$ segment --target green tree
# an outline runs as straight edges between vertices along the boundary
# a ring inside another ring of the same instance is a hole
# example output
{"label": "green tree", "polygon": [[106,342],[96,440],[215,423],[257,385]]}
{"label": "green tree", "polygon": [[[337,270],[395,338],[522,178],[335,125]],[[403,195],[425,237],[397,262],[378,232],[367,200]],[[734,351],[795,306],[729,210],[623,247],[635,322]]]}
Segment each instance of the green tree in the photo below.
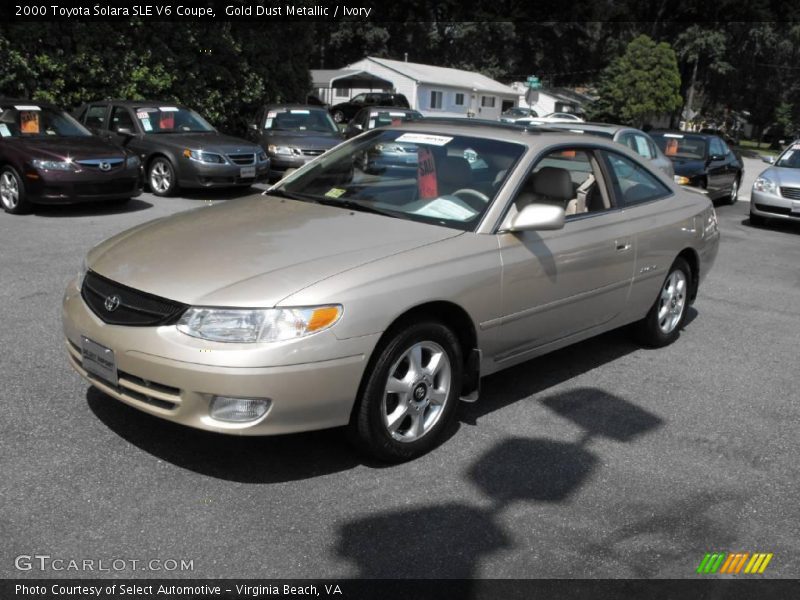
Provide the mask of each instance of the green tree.
{"label": "green tree", "polygon": [[667,43],[657,43],[645,35],[639,35],[628,44],[624,54],[613,61],[602,73],[598,87],[598,100],[592,107],[592,114],[597,115],[614,115],[625,123],[640,127],[649,119],[672,112],[681,106],[682,100],[679,92],[681,81],[675,53]]}

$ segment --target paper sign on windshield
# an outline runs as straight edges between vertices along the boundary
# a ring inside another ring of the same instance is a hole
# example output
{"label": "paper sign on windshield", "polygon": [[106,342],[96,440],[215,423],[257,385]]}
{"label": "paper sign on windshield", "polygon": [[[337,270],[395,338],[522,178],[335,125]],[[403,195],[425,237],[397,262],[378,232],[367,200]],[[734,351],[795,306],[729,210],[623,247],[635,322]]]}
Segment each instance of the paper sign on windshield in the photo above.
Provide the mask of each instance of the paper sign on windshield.
{"label": "paper sign on windshield", "polygon": [[445,198],[438,198],[425,206],[414,212],[419,215],[458,221],[466,221],[475,216],[478,212],[466,207]]}
{"label": "paper sign on windshield", "polygon": [[27,111],[25,112],[20,112],[20,122],[21,126],[20,129],[22,133],[29,134],[36,134],[40,133],[39,115],[39,111]]}
{"label": "paper sign on windshield", "polygon": [[179,108],[173,107],[168,106],[166,107],[159,107],[159,110],[163,112],[178,112]]}
{"label": "paper sign on windshield", "polygon": [[397,138],[395,141],[400,142],[405,142],[417,144],[422,144],[438,146],[443,146],[452,141],[452,137],[424,134],[406,133]]}
{"label": "paper sign on windshield", "polygon": [[431,199],[439,197],[438,191],[436,171],[433,153],[428,148],[420,147],[417,152],[418,156],[418,186],[420,199]]}
{"label": "paper sign on windshield", "polygon": [[15,105],[15,109],[19,111],[39,111],[42,109],[38,106],[34,105],[18,105],[20,106]]}
{"label": "paper sign on windshield", "polygon": [[308,110],[302,109],[291,109],[290,112],[292,114],[310,114],[310,111]]}
{"label": "paper sign on windshield", "polygon": [[10,137],[11,135],[10,131],[5,123],[0,123],[0,136],[5,137]]}
{"label": "paper sign on windshield", "polygon": [[152,125],[149,118],[141,118],[141,123],[145,131],[150,132],[148,131],[152,131]]}

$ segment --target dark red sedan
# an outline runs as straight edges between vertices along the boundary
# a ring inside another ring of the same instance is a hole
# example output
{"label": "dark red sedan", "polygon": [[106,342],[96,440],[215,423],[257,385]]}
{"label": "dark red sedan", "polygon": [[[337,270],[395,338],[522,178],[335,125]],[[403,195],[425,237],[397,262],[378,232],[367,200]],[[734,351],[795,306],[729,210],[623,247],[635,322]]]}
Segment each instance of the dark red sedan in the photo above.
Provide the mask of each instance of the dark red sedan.
{"label": "dark red sedan", "polygon": [[63,204],[96,201],[124,202],[141,193],[141,159],[119,146],[94,135],[65,112],[53,106],[37,102],[0,99],[0,202],[5,211],[14,214],[28,213],[34,204]]}

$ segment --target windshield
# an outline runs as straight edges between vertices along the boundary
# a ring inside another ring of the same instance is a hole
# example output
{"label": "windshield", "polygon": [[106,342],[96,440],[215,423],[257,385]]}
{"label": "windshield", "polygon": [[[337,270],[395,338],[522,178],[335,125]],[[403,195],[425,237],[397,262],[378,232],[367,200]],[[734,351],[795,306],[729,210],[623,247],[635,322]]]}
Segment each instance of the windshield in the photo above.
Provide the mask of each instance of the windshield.
{"label": "windshield", "polygon": [[700,160],[704,159],[706,155],[706,143],[704,138],[694,136],[688,137],[681,134],[651,134],[651,137],[667,157],[672,158],[680,158]]}
{"label": "windshield", "polygon": [[91,132],[84,127],[68,114],[62,111],[32,104],[0,107],[0,138],[13,137],[32,138],[47,137],[91,137]]}
{"label": "windshield", "polygon": [[145,133],[179,133],[202,132],[214,132],[214,128],[197,113],[188,109],[171,106],[160,106],[158,107],[136,107],[135,113]]}
{"label": "windshield", "polygon": [[800,143],[794,143],[781,155],[775,163],[775,166],[787,168],[800,168]]}
{"label": "windshield", "polygon": [[266,120],[264,125],[264,129],[271,130],[308,131],[326,133],[337,133],[338,130],[335,124],[327,112],[323,110],[309,109],[280,109],[268,111]]}
{"label": "windshield", "polygon": [[437,134],[385,129],[371,132],[337,147],[306,167],[288,177],[272,191],[297,199],[341,206],[350,209],[381,213],[393,217],[424,222],[467,231],[474,230],[496,195],[507,175],[525,151],[525,146],[515,143],[446,134]]}

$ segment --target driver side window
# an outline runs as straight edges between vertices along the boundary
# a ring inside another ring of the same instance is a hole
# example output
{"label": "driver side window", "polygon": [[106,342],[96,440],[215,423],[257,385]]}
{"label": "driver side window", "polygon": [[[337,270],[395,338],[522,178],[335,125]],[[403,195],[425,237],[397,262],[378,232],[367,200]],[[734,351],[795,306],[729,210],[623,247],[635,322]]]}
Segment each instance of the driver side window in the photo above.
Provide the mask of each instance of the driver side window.
{"label": "driver side window", "polygon": [[564,208],[567,219],[593,213],[598,213],[611,208],[610,200],[600,183],[601,179],[599,167],[593,153],[582,149],[559,149],[548,154],[539,160],[527,178],[515,202],[517,210],[520,211],[529,204],[553,204]]}

